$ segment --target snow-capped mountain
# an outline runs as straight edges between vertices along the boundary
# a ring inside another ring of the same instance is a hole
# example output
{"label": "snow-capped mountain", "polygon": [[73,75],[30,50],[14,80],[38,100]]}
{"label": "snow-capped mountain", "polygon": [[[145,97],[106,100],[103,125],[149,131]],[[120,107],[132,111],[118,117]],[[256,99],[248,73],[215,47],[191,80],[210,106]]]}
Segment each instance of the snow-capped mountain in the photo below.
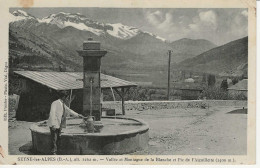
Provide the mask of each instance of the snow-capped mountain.
{"label": "snow-capped mountain", "polygon": [[10,17],[12,22],[18,21],[26,19],[33,19],[39,22],[39,23],[43,23],[56,25],[60,28],[63,28],[71,26],[79,30],[92,32],[96,35],[100,36],[101,35],[108,34],[114,37],[125,40],[133,37],[143,32],[144,33],[148,33],[149,35],[154,37],[160,40],[165,41],[165,39],[148,32],[144,32],[135,27],[124,25],[120,23],[116,23],[112,24],[108,23],[100,23],[96,21],[94,21],[79,13],[68,13],[60,12],[56,14],[52,14],[48,16],[41,19],[37,18],[36,18],[21,10],[16,10],[18,11],[14,11]]}
{"label": "snow-capped mountain", "polygon": [[10,19],[10,22],[13,22],[22,20],[27,19],[36,19],[34,16],[30,15],[27,13],[21,10],[16,10],[18,11],[15,11],[11,14],[9,15]]}
{"label": "snow-capped mountain", "polygon": [[80,30],[89,31],[97,35],[101,35],[102,34],[108,29],[112,29],[112,27],[107,26],[104,24],[93,21],[82,15],[78,13],[74,14],[61,12],[57,14],[52,14],[49,16],[42,19],[39,19],[39,22],[50,24],[54,24],[61,28],[64,28],[70,26]]}
{"label": "snow-capped mountain", "polygon": [[115,23],[117,24],[107,24],[112,27],[112,30],[107,30],[107,34],[108,33],[113,36],[119,38],[124,39],[128,39],[135,36],[142,31],[140,31],[140,30],[134,27],[124,25],[120,23]]}

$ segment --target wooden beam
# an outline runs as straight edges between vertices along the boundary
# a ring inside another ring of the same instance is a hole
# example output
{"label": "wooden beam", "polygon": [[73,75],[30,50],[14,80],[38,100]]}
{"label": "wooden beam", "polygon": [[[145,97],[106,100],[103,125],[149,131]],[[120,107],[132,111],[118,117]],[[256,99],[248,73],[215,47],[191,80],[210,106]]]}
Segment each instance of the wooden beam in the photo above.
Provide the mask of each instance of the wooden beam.
{"label": "wooden beam", "polygon": [[113,89],[114,88],[110,87],[112,94],[114,102],[115,100],[116,102],[115,96],[113,90]]}
{"label": "wooden beam", "polygon": [[125,102],[124,98],[125,94],[125,89],[123,88],[121,88],[122,94],[122,112],[124,116],[125,114],[125,103],[124,100]]}
{"label": "wooden beam", "polygon": [[70,109],[70,105],[72,100],[71,101],[72,95],[72,88],[70,91],[69,103],[69,107]]}
{"label": "wooden beam", "polygon": [[122,99],[122,95],[121,92],[117,89],[119,88],[114,88],[114,89],[118,94]]}
{"label": "wooden beam", "polygon": [[125,93],[126,93],[124,88],[121,88],[121,92],[116,88],[114,88],[117,93],[118,93],[121,98],[122,102],[122,114],[125,115],[125,99],[124,96],[125,98]]}

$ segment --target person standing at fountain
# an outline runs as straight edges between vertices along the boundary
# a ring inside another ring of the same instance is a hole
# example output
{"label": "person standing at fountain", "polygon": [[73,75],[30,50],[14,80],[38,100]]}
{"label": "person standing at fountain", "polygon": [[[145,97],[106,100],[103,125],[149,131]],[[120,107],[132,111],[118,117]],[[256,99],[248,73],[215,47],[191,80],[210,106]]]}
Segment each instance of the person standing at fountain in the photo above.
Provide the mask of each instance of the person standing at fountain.
{"label": "person standing at fountain", "polygon": [[77,117],[84,117],[84,116],[75,112],[68,107],[67,106],[65,103],[69,96],[68,92],[64,91],[59,91],[61,92],[58,92],[59,99],[54,101],[51,105],[51,108],[48,121],[48,126],[50,127],[51,139],[51,152],[54,156],[55,155],[57,154],[60,138],[62,128],[66,128],[66,118],[69,114],[70,115]]}

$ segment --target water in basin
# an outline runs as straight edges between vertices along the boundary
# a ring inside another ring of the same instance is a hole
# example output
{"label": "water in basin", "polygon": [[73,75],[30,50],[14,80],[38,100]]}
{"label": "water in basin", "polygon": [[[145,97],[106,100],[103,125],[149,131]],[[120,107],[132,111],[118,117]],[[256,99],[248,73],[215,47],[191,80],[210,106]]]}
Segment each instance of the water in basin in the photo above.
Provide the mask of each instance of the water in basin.
{"label": "water in basin", "polygon": [[[82,119],[68,119],[66,128],[63,128],[62,131],[63,134],[99,134],[103,135],[114,134],[120,134],[135,130],[140,128],[144,125],[142,123],[132,120],[118,119],[114,119],[102,118],[102,123],[104,126],[100,131],[99,133],[88,133],[85,127],[80,126],[80,124],[82,121]],[[37,125],[46,131],[50,131],[49,130],[48,126],[45,124],[41,125]]]}

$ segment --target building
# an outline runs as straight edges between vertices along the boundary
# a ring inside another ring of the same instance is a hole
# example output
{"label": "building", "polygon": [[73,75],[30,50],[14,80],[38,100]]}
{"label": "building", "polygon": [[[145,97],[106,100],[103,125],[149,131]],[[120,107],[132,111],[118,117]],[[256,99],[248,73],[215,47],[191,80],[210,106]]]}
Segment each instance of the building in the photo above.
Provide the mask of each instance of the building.
{"label": "building", "polygon": [[228,93],[231,95],[237,95],[241,94],[247,97],[248,97],[248,79],[244,79],[240,81],[236,84],[228,88]]}
{"label": "building", "polygon": [[184,82],[189,83],[194,83],[196,81],[194,79],[190,78],[186,79],[185,78]]}
{"label": "building", "polygon": [[[20,97],[18,107],[16,113],[16,120],[35,121],[44,120],[48,118],[52,101],[57,100],[57,91],[64,90],[70,91],[70,95],[71,103],[67,102],[67,105],[76,112],[81,113],[83,109],[83,72],[49,72],[27,71],[14,71],[14,73],[19,79],[19,86],[21,89]],[[131,87],[135,87],[138,86],[134,83],[110,76],[109,75],[101,74],[101,89],[112,89],[116,91],[120,96],[122,100],[122,113],[125,114],[124,105],[124,96]]]}

